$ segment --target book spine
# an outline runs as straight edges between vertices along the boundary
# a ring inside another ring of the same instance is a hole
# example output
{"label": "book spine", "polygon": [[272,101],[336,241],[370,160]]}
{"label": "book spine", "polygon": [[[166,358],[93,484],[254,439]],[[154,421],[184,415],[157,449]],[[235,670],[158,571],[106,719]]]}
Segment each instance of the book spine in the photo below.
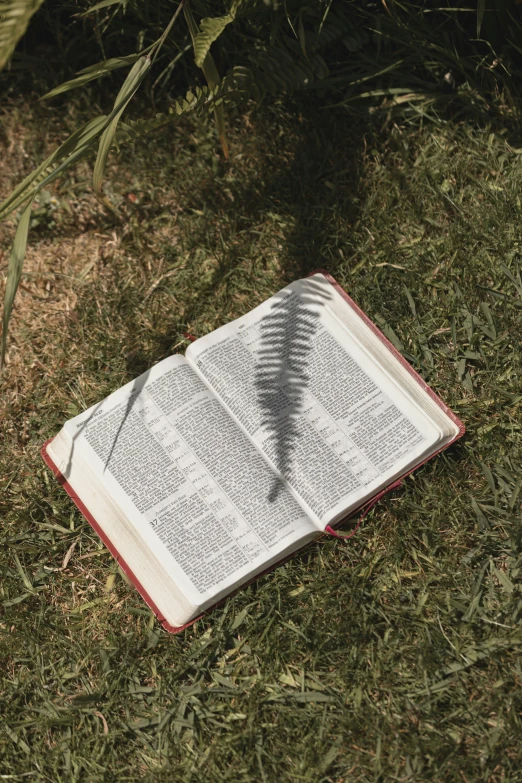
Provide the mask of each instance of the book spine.
{"label": "book spine", "polygon": [[364,508],[363,512],[360,516],[354,529],[347,535],[340,534],[329,525],[326,526],[325,531],[326,532],[335,537],[340,539],[347,540],[353,537],[358,530],[363,520],[380,499],[393,490],[399,488],[402,484],[402,479],[398,479],[387,487],[380,491]]}

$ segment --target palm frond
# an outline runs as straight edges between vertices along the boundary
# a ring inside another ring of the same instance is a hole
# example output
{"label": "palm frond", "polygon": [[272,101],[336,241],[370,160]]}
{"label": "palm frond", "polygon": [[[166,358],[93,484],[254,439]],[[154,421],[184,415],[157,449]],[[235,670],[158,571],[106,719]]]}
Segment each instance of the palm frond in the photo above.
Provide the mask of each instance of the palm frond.
{"label": "palm frond", "polygon": [[4,2],[0,2],[0,70],[3,69],[9,60],[18,42],[25,32],[33,15],[42,4],[44,0],[4,0]]}
{"label": "palm frond", "polygon": [[[217,89],[220,83],[220,76],[211,53],[210,48],[212,41],[216,40],[228,22],[220,26],[219,25],[215,26],[213,37],[209,37],[207,41],[200,46],[198,51],[197,45],[198,37],[200,34],[199,29],[194,19],[190,5],[189,0],[185,0],[183,10],[192,40],[195,54],[196,63],[198,63],[204,74],[211,91]],[[224,155],[227,160],[229,156],[224,108],[223,105],[216,105],[214,111],[216,124]]]}
{"label": "palm frond", "polygon": [[236,0],[232,4],[229,13],[221,17],[203,18],[200,23],[199,30],[194,37],[193,45],[194,45],[195,62],[198,67],[202,68],[206,58],[209,54],[212,43],[215,42],[227,26],[234,21],[238,10],[241,4],[241,0]]}

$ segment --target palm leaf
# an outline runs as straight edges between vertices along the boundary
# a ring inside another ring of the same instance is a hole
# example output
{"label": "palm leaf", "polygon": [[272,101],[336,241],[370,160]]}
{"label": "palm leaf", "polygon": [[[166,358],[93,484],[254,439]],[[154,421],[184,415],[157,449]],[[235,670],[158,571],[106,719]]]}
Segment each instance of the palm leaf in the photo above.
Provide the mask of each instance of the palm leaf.
{"label": "palm leaf", "polygon": [[38,190],[48,184],[62,171],[65,165],[69,165],[80,156],[87,153],[97,137],[105,128],[109,118],[104,114],[90,121],[76,131],[30,174],[26,177],[0,206],[0,219],[3,219],[19,207],[30,197],[34,198]]}
{"label": "palm leaf", "polygon": [[240,5],[241,0],[236,0],[232,5],[229,13],[221,17],[211,18],[203,18],[200,23],[199,31],[193,37],[193,42],[196,65],[202,69],[205,60],[209,54],[210,48],[213,42],[217,40],[228,24],[234,21],[237,12]]}
{"label": "palm leaf", "polygon": [[7,279],[4,302],[1,345],[0,356],[0,371],[2,370],[5,358],[7,339],[7,331],[10,318],[16,293],[21,276],[26,249],[29,226],[33,201],[32,199],[24,211],[18,225],[14,240],[7,271]]}
{"label": "palm leaf", "polygon": [[44,0],[4,0],[4,2],[0,2],[0,71],[7,64],[18,42],[25,32],[33,15],[38,9]]}
{"label": "palm leaf", "polygon": [[78,72],[76,77],[54,88],[43,96],[40,100],[47,100],[72,89],[82,86],[93,80],[97,79],[114,70],[134,64],[142,56],[143,52],[120,57],[112,58],[88,67]]}
{"label": "palm leaf", "polygon": [[149,57],[145,56],[135,63],[128,75],[118,94],[111,114],[110,122],[101,136],[93,174],[93,186],[96,193],[100,194],[107,158],[114,139],[118,123],[125,109],[137,90],[151,65],[151,61]]}
{"label": "palm leaf", "polygon": [[36,194],[60,174],[66,168],[88,154],[96,139],[110,121],[110,117],[102,116],[89,122],[70,137],[29,176],[3,204],[4,214],[8,214],[29,198],[29,202],[26,206],[18,225],[11,252],[7,273],[7,280],[4,301],[0,355],[0,372],[4,364],[7,341],[8,327],[15,297],[21,276],[24,262],[32,207]]}

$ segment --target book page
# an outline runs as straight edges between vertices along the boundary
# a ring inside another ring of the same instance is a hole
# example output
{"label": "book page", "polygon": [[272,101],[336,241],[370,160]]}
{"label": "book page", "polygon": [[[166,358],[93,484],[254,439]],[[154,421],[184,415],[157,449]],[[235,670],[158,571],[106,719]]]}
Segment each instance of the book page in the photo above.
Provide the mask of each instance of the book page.
{"label": "book page", "polygon": [[[183,357],[175,355],[65,425],[73,443],[69,463],[76,449],[88,452],[89,464],[150,549],[165,567],[175,572],[175,579],[194,604],[205,605],[212,596],[247,576],[295,542],[317,531],[287,485],[281,484],[276,499],[267,500],[276,477],[268,461],[263,457]],[[67,464],[60,467],[67,478]]]}
{"label": "book page", "polygon": [[248,314],[192,344],[185,354],[224,402],[281,475],[288,480],[322,528],[338,515],[372,493],[432,446],[440,436],[440,430],[379,366],[335,315],[328,303],[335,293],[323,276],[295,282]]}

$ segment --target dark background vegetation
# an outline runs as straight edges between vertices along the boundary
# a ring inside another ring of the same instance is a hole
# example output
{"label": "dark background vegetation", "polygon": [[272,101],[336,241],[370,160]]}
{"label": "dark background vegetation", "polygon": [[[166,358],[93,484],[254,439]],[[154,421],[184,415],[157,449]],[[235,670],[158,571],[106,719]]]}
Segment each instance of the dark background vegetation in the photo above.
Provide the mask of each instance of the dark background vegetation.
{"label": "dark background vegetation", "polygon": [[[0,773],[12,780],[59,781],[432,781],[510,783],[522,780],[521,728],[522,568],[521,216],[522,170],[519,100],[521,5],[469,3],[459,11],[440,11],[444,3],[333,3],[330,10],[352,27],[323,52],[331,74],[307,90],[248,102],[227,112],[230,160],[224,162],[211,116],[190,116],[149,138],[124,147],[110,158],[104,191],[114,210],[92,196],[88,160],[39,195],[33,214],[28,255],[11,327],[8,360],[1,383]],[[262,302],[286,283],[320,266],[329,269],[469,428],[465,440],[418,471],[398,492],[378,505],[348,545],[326,538],[243,591],[180,636],[166,635],[41,462],[38,449],[67,419],[186,344],[185,332],[202,335]],[[79,124],[111,104],[123,77],[119,72],[45,104],[37,97],[98,59],[131,53],[157,37],[172,14],[172,3],[129,3],[127,14],[86,20],[70,17],[88,5],[46,0],[1,79],[0,174],[4,196]],[[159,75],[190,42],[182,20],[130,111],[134,117],[152,115],[201,79],[188,49],[155,85]],[[215,45],[215,57],[222,74],[270,36],[266,14],[238,20]],[[0,272],[4,278],[16,215],[0,228]],[[280,4],[282,35],[293,37]],[[208,4],[211,15],[224,12],[218,2]],[[291,21],[301,4],[287,4]]]}

